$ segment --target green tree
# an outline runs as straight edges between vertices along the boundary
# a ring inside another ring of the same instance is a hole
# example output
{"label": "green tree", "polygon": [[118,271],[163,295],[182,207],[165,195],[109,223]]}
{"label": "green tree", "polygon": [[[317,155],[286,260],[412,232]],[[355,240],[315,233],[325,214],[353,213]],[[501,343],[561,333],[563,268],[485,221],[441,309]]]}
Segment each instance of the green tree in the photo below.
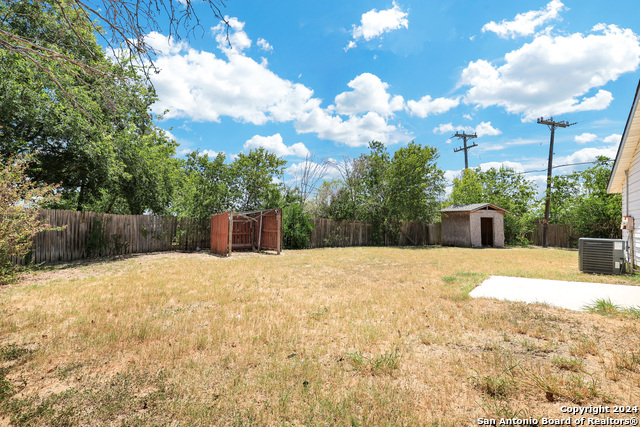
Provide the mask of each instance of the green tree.
{"label": "green tree", "polygon": [[173,211],[181,216],[196,218],[203,218],[232,209],[231,187],[233,178],[230,174],[230,167],[225,163],[226,157],[224,153],[218,153],[216,157],[211,158],[206,154],[202,154],[197,151],[189,154],[186,158],[181,169],[181,178],[173,206]]}
{"label": "green tree", "polygon": [[482,183],[479,176],[480,170],[468,169],[463,169],[460,176],[453,179],[453,185],[451,193],[448,200],[449,203],[455,205],[482,203],[485,197]]}
{"label": "green tree", "polygon": [[[575,214],[576,200],[580,193],[580,180],[578,175],[572,174],[570,175],[558,175],[551,178],[550,216],[549,222],[556,224],[569,224],[573,225],[575,221],[574,214]],[[544,213],[545,197],[542,197],[539,216],[542,220]]]}
{"label": "green tree", "polygon": [[262,148],[251,150],[249,154],[240,153],[230,166],[230,174],[233,178],[232,191],[233,205],[237,211],[248,211],[277,208],[280,202],[283,172],[286,161]]}
{"label": "green tree", "polygon": [[536,189],[533,183],[525,178],[522,174],[506,168],[495,169],[491,168],[481,174],[486,202],[495,204],[509,211],[504,217],[505,237],[506,242],[513,244],[528,244],[528,235],[532,231],[535,217],[534,210],[536,203]]}
{"label": "green tree", "polygon": [[619,238],[621,234],[620,228],[621,216],[621,194],[607,194],[607,188],[612,166],[608,157],[599,156],[595,165],[583,171],[578,171],[566,176],[555,177],[553,181],[551,203],[551,220],[556,223],[571,224],[581,236],[600,238]]}
{"label": "green tree", "polygon": [[[0,27],[5,33],[0,32],[0,153],[4,158],[21,153],[38,153],[28,172],[32,179],[49,183],[60,183],[61,198],[55,207],[82,210],[86,208],[108,212],[140,214],[147,210],[162,213],[171,197],[175,143],[166,138],[163,131],[156,127],[148,110],[156,98],[153,89],[132,69],[114,64],[105,56],[81,10],[65,10],[65,2],[51,4],[40,1],[29,2],[9,0],[0,4]],[[1,43],[4,33],[20,37],[52,52],[50,56],[31,58]],[[61,74],[59,59],[61,55],[68,59]],[[93,75],[87,67],[109,73],[99,76]],[[77,24],[70,28],[68,22]]]}
{"label": "green tree", "polygon": [[[97,34],[110,51],[123,51],[122,57],[134,61],[118,61],[120,66],[132,69],[133,62],[148,81],[150,71],[155,69],[153,62],[154,49],[146,43],[149,32],[166,30],[175,39],[184,34],[188,35],[201,25],[192,3],[206,4],[215,18],[228,24],[220,9],[226,4],[224,0],[182,1],[163,0],[128,2],[117,0],[3,0],[0,4],[0,55],[6,54],[26,60],[53,85],[57,87],[70,104],[90,117],[91,113],[86,109],[82,99],[74,91],[78,85],[100,93],[105,100],[114,104],[110,84],[113,74],[108,64],[97,64],[92,56],[69,54],[69,47],[93,49],[91,43],[87,43],[88,35]],[[69,75],[80,75],[89,77],[78,80],[75,85],[68,85]]]}
{"label": "green tree", "polygon": [[31,156],[18,156],[4,159],[0,159],[0,284],[8,282],[16,271],[13,259],[21,259],[31,251],[33,238],[36,233],[50,228],[48,224],[42,223],[38,218],[38,211],[41,205],[49,203],[60,196],[55,194],[55,186],[47,185],[42,185],[30,179],[26,173],[27,166],[31,160]]}
{"label": "green tree", "polygon": [[370,153],[360,155],[360,163],[364,169],[361,188],[362,193],[361,200],[363,201],[358,208],[363,218],[364,219],[373,223],[374,238],[381,243],[385,230],[385,222],[389,219],[387,215],[388,211],[388,203],[387,203],[389,192],[388,179],[388,175],[390,163],[390,156],[386,147],[383,143],[376,141],[369,142]]}
{"label": "green tree", "polygon": [[372,222],[374,240],[381,244],[387,231],[397,232],[402,221],[433,221],[437,214],[438,200],[444,195],[444,173],[436,165],[438,154],[435,148],[414,143],[397,149],[392,156],[382,142],[372,141],[369,145],[370,152],[362,155],[356,159],[347,159],[335,165],[341,174],[342,180],[324,182],[316,195],[313,204],[315,211],[322,216],[337,220],[360,220]]}
{"label": "green tree", "polygon": [[428,222],[433,221],[437,213],[439,205],[439,199],[444,195],[444,172],[437,167],[436,161],[438,157],[437,151],[434,147],[424,146],[411,142],[408,146],[402,147],[395,151],[387,170],[387,198],[388,214],[393,221],[417,221]]}
{"label": "green tree", "polygon": [[336,180],[328,187],[323,185],[318,195],[323,197],[323,192],[329,191],[330,196],[329,203],[326,217],[336,220],[363,220],[365,215],[365,204],[366,198],[364,181],[367,174],[367,160],[365,156],[361,156],[358,158],[343,157],[342,162],[334,162],[334,166],[341,175],[341,180]]}
{"label": "green tree", "polygon": [[381,243],[387,231],[397,232],[402,221],[432,221],[437,213],[438,200],[444,193],[444,174],[437,166],[436,161],[438,157],[436,148],[420,145],[412,142],[406,147],[400,147],[391,157],[383,143],[372,141],[369,146],[371,152],[361,156],[360,163],[364,170],[362,182],[362,198],[364,202],[360,204],[363,218],[372,222],[374,239]]}

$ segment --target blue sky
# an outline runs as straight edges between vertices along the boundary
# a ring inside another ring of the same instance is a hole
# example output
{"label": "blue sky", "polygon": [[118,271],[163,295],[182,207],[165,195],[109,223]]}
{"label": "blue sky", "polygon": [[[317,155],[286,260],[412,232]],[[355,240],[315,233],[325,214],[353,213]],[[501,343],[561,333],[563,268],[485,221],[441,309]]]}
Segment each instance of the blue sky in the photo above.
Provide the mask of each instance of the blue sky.
{"label": "blue sky", "polygon": [[[587,162],[602,154],[614,158],[639,79],[640,47],[637,3],[630,1],[559,0],[518,2],[422,1],[326,1],[322,2],[229,0],[224,11],[231,23],[229,45],[222,26],[201,9],[202,29],[189,37],[176,40],[157,33],[150,33],[147,41],[159,51],[155,61],[161,72],[151,77],[160,98],[153,108],[158,113],[169,110],[159,125],[180,143],[180,154],[195,150],[212,154],[224,151],[229,157],[262,146],[288,160],[286,180],[291,179],[310,153],[316,161],[327,158],[338,161],[367,151],[367,143],[373,139],[384,142],[391,152],[411,141],[436,147],[440,155],[438,164],[450,181],[464,166],[464,155],[453,151],[462,142],[450,138],[456,131],[477,132],[476,147],[469,151],[469,167],[509,166],[520,172],[546,168],[550,130],[534,120],[541,116],[578,123],[573,127],[557,130],[554,164]],[[525,175],[542,185],[545,172]],[[569,173],[573,168],[558,168],[553,173]],[[331,169],[327,178],[337,175]]]}

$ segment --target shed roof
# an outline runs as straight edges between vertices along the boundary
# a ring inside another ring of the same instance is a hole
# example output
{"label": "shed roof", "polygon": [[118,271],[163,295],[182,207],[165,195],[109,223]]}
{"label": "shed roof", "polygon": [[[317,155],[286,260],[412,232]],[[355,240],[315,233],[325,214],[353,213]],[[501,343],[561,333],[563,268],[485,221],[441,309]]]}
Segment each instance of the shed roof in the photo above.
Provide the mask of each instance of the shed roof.
{"label": "shed roof", "polygon": [[480,203],[476,204],[456,205],[452,205],[439,211],[444,213],[449,212],[471,212],[480,210],[484,209],[495,210],[504,213],[510,212],[507,210],[490,203]]}
{"label": "shed roof", "polygon": [[614,165],[610,177],[607,190],[608,193],[621,193],[625,177],[625,171],[630,169],[634,154],[640,143],[640,108],[638,108],[640,93],[640,81],[639,83],[631,109],[617,153]]}

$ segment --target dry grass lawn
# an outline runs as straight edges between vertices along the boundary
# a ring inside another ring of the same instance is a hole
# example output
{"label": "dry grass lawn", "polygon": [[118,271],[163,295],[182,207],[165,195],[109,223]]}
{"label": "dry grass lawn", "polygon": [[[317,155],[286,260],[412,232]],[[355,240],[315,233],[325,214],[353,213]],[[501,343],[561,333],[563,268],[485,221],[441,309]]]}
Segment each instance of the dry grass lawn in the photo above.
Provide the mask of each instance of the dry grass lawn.
{"label": "dry grass lawn", "polygon": [[283,252],[282,256],[239,254],[227,259],[201,254],[161,253],[75,266],[60,266],[23,277],[17,284],[0,288],[0,424],[31,425],[434,425],[446,426],[477,425],[477,418],[566,418],[561,406],[640,405],[640,333],[638,318],[629,313],[610,316],[532,305],[469,298],[467,293],[490,275],[638,284],[639,278],[579,274],[577,251],[531,249],[391,248],[340,248]]}

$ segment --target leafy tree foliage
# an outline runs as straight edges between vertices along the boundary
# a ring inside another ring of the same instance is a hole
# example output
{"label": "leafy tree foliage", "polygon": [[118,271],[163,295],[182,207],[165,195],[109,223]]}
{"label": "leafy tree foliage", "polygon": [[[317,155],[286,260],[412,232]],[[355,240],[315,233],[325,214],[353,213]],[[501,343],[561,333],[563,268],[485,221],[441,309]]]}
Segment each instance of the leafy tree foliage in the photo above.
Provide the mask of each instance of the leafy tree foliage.
{"label": "leafy tree foliage", "polygon": [[205,154],[195,151],[188,155],[182,165],[180,173],[181,174],[172,209],[176,213],[182,216],[194,218],[205,218],[217,213],[225,212],[232,206],[231,187],[231,179],[228,166],[225,162],[226,157],[223,152],[212,158]]}
{"label": "leafy tree foliage", "polygon": [[286,161],[261,148],[252,151],[248,154],[240,154],[232,163],[227,163],[225,154],[221,153],[212,158],[196,151],[189,154],[182,164],[177,192],[171,209],[176,214],[189,217],[204,218],[227,210],[244,211],[271,209],[282,206],[281,193],[283,189],[280,183]]}
{"label": "leafy tree foliage", "polygon": [[277,183],[282,181],[283,171],[286,161],[262,148],[258,148],[247,154],[240,153],[230,166],[230,173],[233,178],[233,189],[234,205],[237,210],[246,211],[277,208],[280,200],[281,185]]}
{"label": "leafy tree foliage", "polygon": [[528,244],[527,236],[532,229],[535,216],[533,211],[536,206],[536,191],[534,185],[520,174],[510,169],[503,168],[497,169],[490,169],[484,172],[477,168],[463,170],[462,175],[453,179],[453,190],[446,204],[492,203],[509,211],[504,217],[505,241],[509,244]]}
{"label": "leafy tree foliage", "polygon": [[361,155],[358,159],[345,159],[338,167],[342,176],[342,180],[325,182],[320,188],[313,203],[314,213],[337,220],[360,220],[372,222],[375,239],[381,242],[386,231],[398,229],[401,221],[432,221],[437,214],[438,202],[444,192],[444,174],[437,166],[436,162],[438,155],[436,148],[420,145],[413,142],[407,146],[400,148],[391,156],[384,144],[373,140],[369,145],[370,153]]}
{"label": "leafy tree foliage", "polygon": [[359,219],[357,205],[352,200],[348,186],[341,180],[329,180],[323,182],[313,198],[307,203],[308,209],[314,217],[325,218],[330,218],[338,221]]}
{"label": "leafy tree foliage", "polygon": [[0,160],[0,284],[7,282],[16,270],[11,258],[21,258],[29,253],[34,235],[38,232],[49,228],[48,224],[43,224],[38,218],[38,211],[41,205],[48,203],[60,196],[54,194],[55,186],[39,184],[29,178],[26,173],[27,166],[31,160],[31,156],[18,156]]}
{"label": "leafy tree foliage", "polygon": [[[182,1],[159,0],[127,2],[119,0],[3,0],[0,4],[0,54],[9,54],[26,60],[42,73],[51,84],[56,86],[72,105],[89,116],[81,97],[73,91],[76,86],[68,84],[68,75],[81,75],[89,77],[80,79],[76,85],[100,92],[107,102],[113,100],[110,83],[114,75],[109,64],[96,63],[92,55],[74,55],[69,52],[69,47],[86,48],[90,54],[93,49],[92,43],[87,43],[89,34],[98,34],[111,52],[123,51],[123,58],[132,59],[148,80],[149,72],[154,69],[153,62],[154,49],[147,44],[146,36],[153,31],[168,30],[169,35],[175,39],[184,33],[189,34],[201,25],[192,3],[207,4],[214,17],[228,24],[221,11],[226,0]],[[118,61],[120,66],[132,68],[130,61]]]}
{"label": "leafy tree foliage", "polygon": [[[27,40],[50,52],[49,56],[34,58],[0,43],[0,156],[5,158],[21,153],[38,153],[28,173],[32,179],[49,183],[60,183],[61,198],[55,207],[83,210],[88,209],[116,213],[140,214],[148,210],[158,213],[164,212],[172,191],[176,164],[173,158],[176,144],[168,139],[154,124],[148,110],[156,98],[153,90],[134,70],[117,65],[110,61],[96,41],[91,25],[87,26],[81,10],[65,10],[66,2],[49,3],[41,1],[29,2],[10,0],[1,3],[0,41],[7,34]],[[108,74],[96,76],[86,68],[99,68]],[[63,73],[60,72],[59,56],[67,58]]]}
{"label": "leafy tree foliage", "polygon": [[595,165],[583,171],[577,171],[569,175],[554,177],[552,183],[551,208],[551,221],[556,223],[573,225],[577,232],[584,237],[609,238],[620,238],[621,206],[621,194],[607,194],[607,188],[612,166],[608,157],[599,156]]}
{"label": "leafy tree foliage", "polygon": [[304,249],[309,247],[310,236],[313,229],[311,214],[304,209],[304,198],[297,187],[292,190],[286,191],[284,196],[283,221],[283,244],[286,249]]}
{"label": "leafy tree foliage", "polygon": [[483,183],[481,182],[479,174],[481,173],[480,169],[463,169],[460,176],[453,179],[453,185],[451,193],[448,200],[448,204],[459,205],[466,204],[483,203],[485,198]]}
{"label": "leafy tree foliage", "polygon": [[390,217],[398,221],[432,221],[436,216],[439,206],[439,199],[444,193],[444,173],[437,166],[435,161],[438,157],[436,148],[427,146],[423,147],[413,142],[407,146],[399,148],[394,154],[388,167],[387,176],[388,188],[388,202]]}

